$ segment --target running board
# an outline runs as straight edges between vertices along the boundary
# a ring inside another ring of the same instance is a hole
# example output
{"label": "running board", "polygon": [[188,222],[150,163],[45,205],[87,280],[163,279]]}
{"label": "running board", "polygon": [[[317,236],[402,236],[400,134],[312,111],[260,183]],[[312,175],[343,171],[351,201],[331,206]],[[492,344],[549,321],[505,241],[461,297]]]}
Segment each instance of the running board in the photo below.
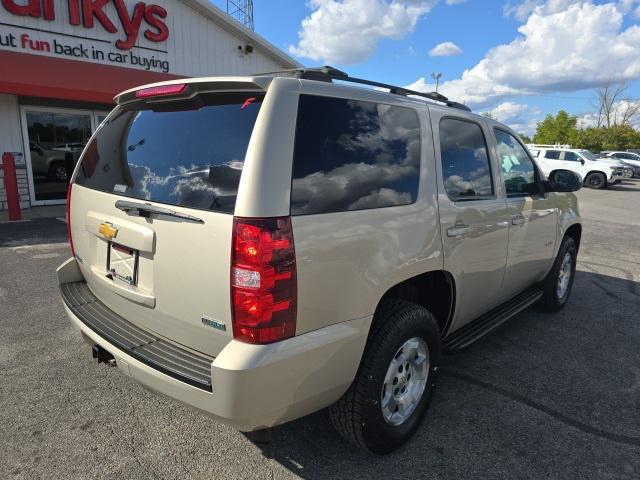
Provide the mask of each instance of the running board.
{"label": "running board", "polygon": [[449,350],[458,350],[468,346],[502,324],[540,299],[544,292],[537,288],[532,288],[521,293],[494,309],[484,314],[455,332],[451,335],[446,337],[443,342],[443,348]]}

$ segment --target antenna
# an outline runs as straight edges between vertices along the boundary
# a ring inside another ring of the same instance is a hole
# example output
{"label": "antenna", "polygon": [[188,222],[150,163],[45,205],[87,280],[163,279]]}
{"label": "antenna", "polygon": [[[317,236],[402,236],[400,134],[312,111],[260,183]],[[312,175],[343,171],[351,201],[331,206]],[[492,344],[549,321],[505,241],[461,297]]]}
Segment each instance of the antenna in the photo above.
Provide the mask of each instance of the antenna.
{"label": "antenna", "polygon": [[227,6],[227,13],[246,27],[254,31],[253,1],[254,0],[227,0],[226,4]]}

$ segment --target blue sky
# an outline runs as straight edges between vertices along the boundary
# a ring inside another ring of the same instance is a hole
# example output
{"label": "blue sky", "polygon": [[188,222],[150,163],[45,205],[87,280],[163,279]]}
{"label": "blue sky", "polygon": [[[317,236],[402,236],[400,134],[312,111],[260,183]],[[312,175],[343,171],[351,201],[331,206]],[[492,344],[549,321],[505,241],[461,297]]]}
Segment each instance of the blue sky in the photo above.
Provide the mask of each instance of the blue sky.
{"label": "blue sky", "polygon": [[[522,132],[533,133],[536,121],[563,108],[579,116],[585,126],[593,122],[594,87],[609,79],[627,81],[629,97],[640,98],[640,0],[434,0],[314,0],[308,1],[254,0],[255,31],[306,65],[330,64],[353,75],[425,90],[433,89],[430,72],[442,72],[442,92],[471,106],[476,112],[493,111],[495,116]],[[429,55],[432,48],[446,42],[456,44],[440,47],[445,56]],[[225,0],[213,0],[224,10]]]}

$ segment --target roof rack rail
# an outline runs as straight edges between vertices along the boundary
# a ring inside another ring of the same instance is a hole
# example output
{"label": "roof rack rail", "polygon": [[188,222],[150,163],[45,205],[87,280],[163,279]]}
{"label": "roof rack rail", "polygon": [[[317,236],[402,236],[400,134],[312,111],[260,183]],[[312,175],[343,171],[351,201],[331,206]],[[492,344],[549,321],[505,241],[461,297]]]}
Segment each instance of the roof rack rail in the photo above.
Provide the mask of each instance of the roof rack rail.
{"label": "roof rack rail", "polygon": [[304,68],[300,68],[268,72],[258,75],[288,75],[295,78],[322,81],[331,83],[335,80],[360,84],[376,87],[388,89],[389,93],[406,96],[417,96],[443,103],[450,107],[466,111],[472,111],[466,105],[450,100],[445,96],[436,92],[421,92],[405,88],[379,82],[353,77],[351,77],[346,73],[330,66],[322,66],[324,67]]}

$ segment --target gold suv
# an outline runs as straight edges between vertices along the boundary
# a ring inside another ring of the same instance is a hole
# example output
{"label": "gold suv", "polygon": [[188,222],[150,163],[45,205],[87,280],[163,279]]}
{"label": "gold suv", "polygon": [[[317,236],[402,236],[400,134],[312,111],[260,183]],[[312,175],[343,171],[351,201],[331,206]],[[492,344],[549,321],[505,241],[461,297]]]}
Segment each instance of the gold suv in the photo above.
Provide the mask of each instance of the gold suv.
{"label": "gold suv", "polygon": [[[392,451],[416,431],[432,397],[442,349],[461,349],[533,303],[553,312],[568,303],[582,229],[575,195],[581,181],[574,173],[558,169],[545,179],[526,148],[511,129],[434,93],[421,93],[353,77],[326,67],[240,77],[201,78],[154,84],[119,94],[116,106],[85,147],[69,186],[67,208],[72,257],[57,269],[61,293],[69,319],[91,346],[97,361],[115,363],[122,372],[151,389],[202,410],[242,431],[259,431],[328,407],[333,424],[349,441],[378,453]],[[360,83],[380,89],[359,88]]]}

